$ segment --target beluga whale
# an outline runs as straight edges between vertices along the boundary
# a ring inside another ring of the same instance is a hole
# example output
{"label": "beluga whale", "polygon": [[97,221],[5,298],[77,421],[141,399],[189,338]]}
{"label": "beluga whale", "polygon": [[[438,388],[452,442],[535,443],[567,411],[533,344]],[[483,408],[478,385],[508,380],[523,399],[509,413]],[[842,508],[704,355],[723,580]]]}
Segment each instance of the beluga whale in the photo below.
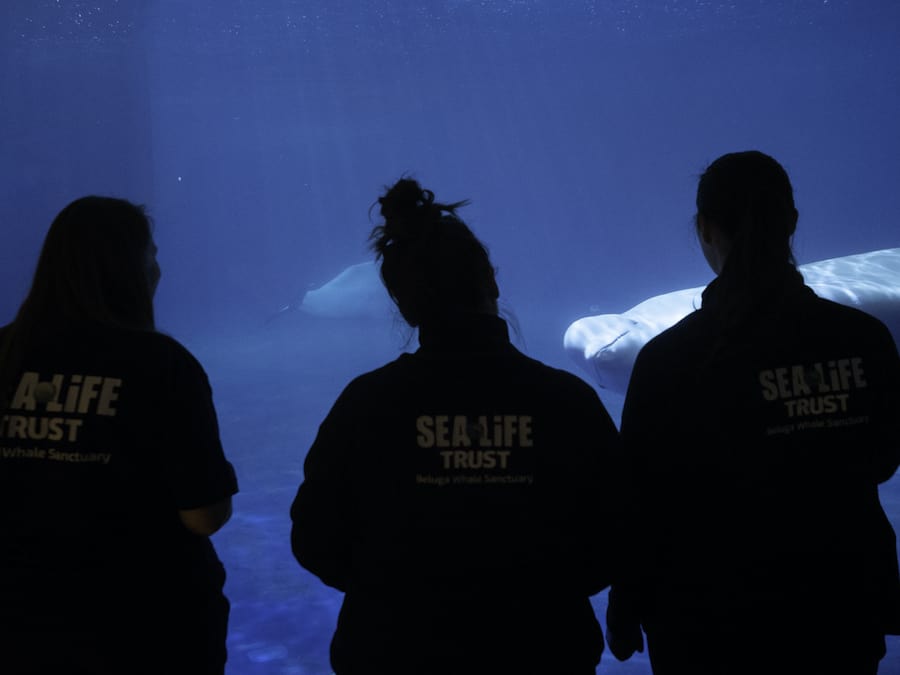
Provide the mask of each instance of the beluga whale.
{"label": "beluga whale", "polygon": [[[583,317],[572,323],[565,332],[563,342],[566,351],[598,387],[625,395],[636,355],[649,340],[700,307],[704,286],[655,295],[620,314],[608,314]],[[857,308],[875,316],[886,324],[896,342],[900,345],[900,248],[891,248],[823,260],[797,266],[806,283],[820,297]]]}
{"label": "beluga whale", "polygon": [[334,277],[317,288],[306,291],[299,302],[286,304],[279,309],[274,316],[294,310],[313,316],[332,319],[378,319],[393,316],[393,303],[381,280],[378,266],[371,261],[349,265]]}

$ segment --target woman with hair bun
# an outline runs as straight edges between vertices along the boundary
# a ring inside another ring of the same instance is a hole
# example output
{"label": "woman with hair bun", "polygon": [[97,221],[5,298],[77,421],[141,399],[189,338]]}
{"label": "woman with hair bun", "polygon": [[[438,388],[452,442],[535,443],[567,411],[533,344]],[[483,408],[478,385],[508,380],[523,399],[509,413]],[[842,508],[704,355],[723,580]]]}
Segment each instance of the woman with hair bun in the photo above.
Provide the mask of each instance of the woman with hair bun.
{"label": "woman with hair bun", "polygon": [[892,335],[881,321],[859,310],[816,297],[795,266],[790,244],[798,219],[789,175],[775,159],[757,150],[725,154],[710,164],[700,178],[696,195],[696,232],[708,263],[717,276],[703,292],[702,307],[648,343],[638,355],[624,404],[621,431],[640,506],[636,528],[640,543],[630,581],[613,584],[607,616],[610,650],[623,660],[642,645],[641,625],[645,631],[654,674],[808,674],[874,675],[885,652],[885,635],[900,632],[900,585],[894,532],[879,502],[879,485],[894,476],[900,459],[900,361]]}
{"label": "woman with hair bun", "polygon": [[619,479],[611,466],[619,445],[616,428],[593,389],[572,374],[549,367],[520,353],[509,341],[507,325],[496,313],[499,290],[487,250],[455,212],[466,202],[442,204],[412,179],[401,179],[378,200],[384,222],[372,230],[372,243],[385,285],[405,320],[418,329],[419,349],[352,381],[333,405],[304,461],[304,477],[292,506],[292,549],[299,563],[345,595],[331,647],[331,661],[336,675],[363,673],[424,675],[528,673],[594,674],[604,643],[589,598],[608,586],[614,576]]}

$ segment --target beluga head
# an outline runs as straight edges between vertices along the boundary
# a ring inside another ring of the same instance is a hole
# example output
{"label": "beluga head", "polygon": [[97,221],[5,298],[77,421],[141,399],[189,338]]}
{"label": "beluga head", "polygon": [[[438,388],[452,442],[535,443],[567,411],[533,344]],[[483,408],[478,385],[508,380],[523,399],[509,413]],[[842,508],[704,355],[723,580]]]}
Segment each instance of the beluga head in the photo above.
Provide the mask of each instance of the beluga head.
{"label": "beluga head", "polygon": [[609,314],[585,317],[570,325],[564,336],[564,348],[588,371],[594,384],[601,388],[621,393],[626,391],[634,363],[638,353],[645,343],[656,334],[655,330],[642,321],[620,314]]}
{"label": "beluga head", "polygon": [[564,347],[571,356],[591,377],[591,381],[599,387],[622,394],[626,392],[633,367],[639,351],[649,340],[699,307],[703,287],[677,291],[653,297],[620,314],[609,314],[584,317],[571,324],[564,335]]}

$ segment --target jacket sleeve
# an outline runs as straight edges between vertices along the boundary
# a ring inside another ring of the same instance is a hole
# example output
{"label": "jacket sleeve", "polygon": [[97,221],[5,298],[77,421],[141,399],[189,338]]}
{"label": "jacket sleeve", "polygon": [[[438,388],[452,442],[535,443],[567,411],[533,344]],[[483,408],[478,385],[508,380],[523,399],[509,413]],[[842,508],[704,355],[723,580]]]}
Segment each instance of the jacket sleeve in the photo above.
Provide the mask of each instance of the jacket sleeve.
{"label": "jacket sleeve", "polygon": [[883,345],[884,361],[873,373],[877,380],[878,397],[874,403],[876,416],[875,425],[879,437],[876,441],[875,454],[872,459],[874,476],[878,483],[883,483],[892,477],[900,464],[900,359],[895,342],[885,327],[883,331]]}
{"label": "jacket sleeve", "polygon": [[655,437],[662,425],[651,422],[654,418],[656,388],[650,383],[646,352],[638,354],[623,407],[621,427],[622,450],[619,465],[625,492],[623,496],[623,532],[621,540],[620,566],[609,593],[606,620],[611,650],[619,660],[626,660],[635,651],[640,651],[643,570],[642,565],[652,553],[647,547],[648,543],[640,530],[641,510],[644,505],[639,492],[641,481],[641,460],[644,453],[662,443],[665,448],[669,446],[664,440]]}
{"label": "jacket sleeve", "polygon": [[291,507],[290,514],[292,523],[291,536],[292,551],[299,564],[320,578],[325,584],[346,592],[351,564],[351,544],[353,528],[350,478],[348,470],[351,465],[354,426],[346,389],[322,423],[304,462],[304,476]]}
{"label": "jacket sleeve", "polygon": [[226,459],[220,439],[217,415],[208,378],[200,363],[183,346],[177,345],[172,350],[169,385],[166,391],[169,441],[163,444],[160,450],[170,488],[178,510],[186,510],[209,506],[228,499],[239,490],[233,465]]}
{"label": "jacket sleeve", "polygon": [[[625,519],[628,508],[628,490],[621,464],[622,456],[618,430],[595,392],[591,390],[584,400],[584,406],[579,412],[584,425],[573,430],[576,436],[572,444],[583,447],[579,457],[569,467],[570,475],[560,483],[563,490],[576,493],[571,496],[578,500],[573,507],[581,522],[580,532],[575,533],[576,540],[582,544],[581,559],[585,561],[583,587],[590,596],[605,590],[622,572],[622,547],[626,524]],[[574,408],[570,419],[575,422]]]}

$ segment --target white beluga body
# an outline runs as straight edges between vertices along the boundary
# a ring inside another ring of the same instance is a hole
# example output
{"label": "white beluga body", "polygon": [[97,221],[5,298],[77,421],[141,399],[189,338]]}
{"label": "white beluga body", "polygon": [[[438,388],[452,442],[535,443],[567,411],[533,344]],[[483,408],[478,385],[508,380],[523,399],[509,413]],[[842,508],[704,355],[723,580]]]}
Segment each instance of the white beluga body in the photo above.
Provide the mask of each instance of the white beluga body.
{"label": "white beluga body", "polygon": [[[564,347],[573,359],[586,371],[598,387],[625,394],[637,353],[649,340],[682,319],[701,305],[701,295],[705,286],[671,292],[652,297],[620,314],[589,316],[577,320],[570,325],[564,336]],[[819,296],[866,311],[882,320],[889,328],[895,340],[900,344],[900,247],[823,260],[799,266],[805,281]]]}
{"label": "white beluga body", "polygon": [[346,268],[335,277],[314,290],[308,290],[297,308],[302,312],[325,318],[390,318],[393,304],[381,280],[378,266],[372,261],[352,265]]}

